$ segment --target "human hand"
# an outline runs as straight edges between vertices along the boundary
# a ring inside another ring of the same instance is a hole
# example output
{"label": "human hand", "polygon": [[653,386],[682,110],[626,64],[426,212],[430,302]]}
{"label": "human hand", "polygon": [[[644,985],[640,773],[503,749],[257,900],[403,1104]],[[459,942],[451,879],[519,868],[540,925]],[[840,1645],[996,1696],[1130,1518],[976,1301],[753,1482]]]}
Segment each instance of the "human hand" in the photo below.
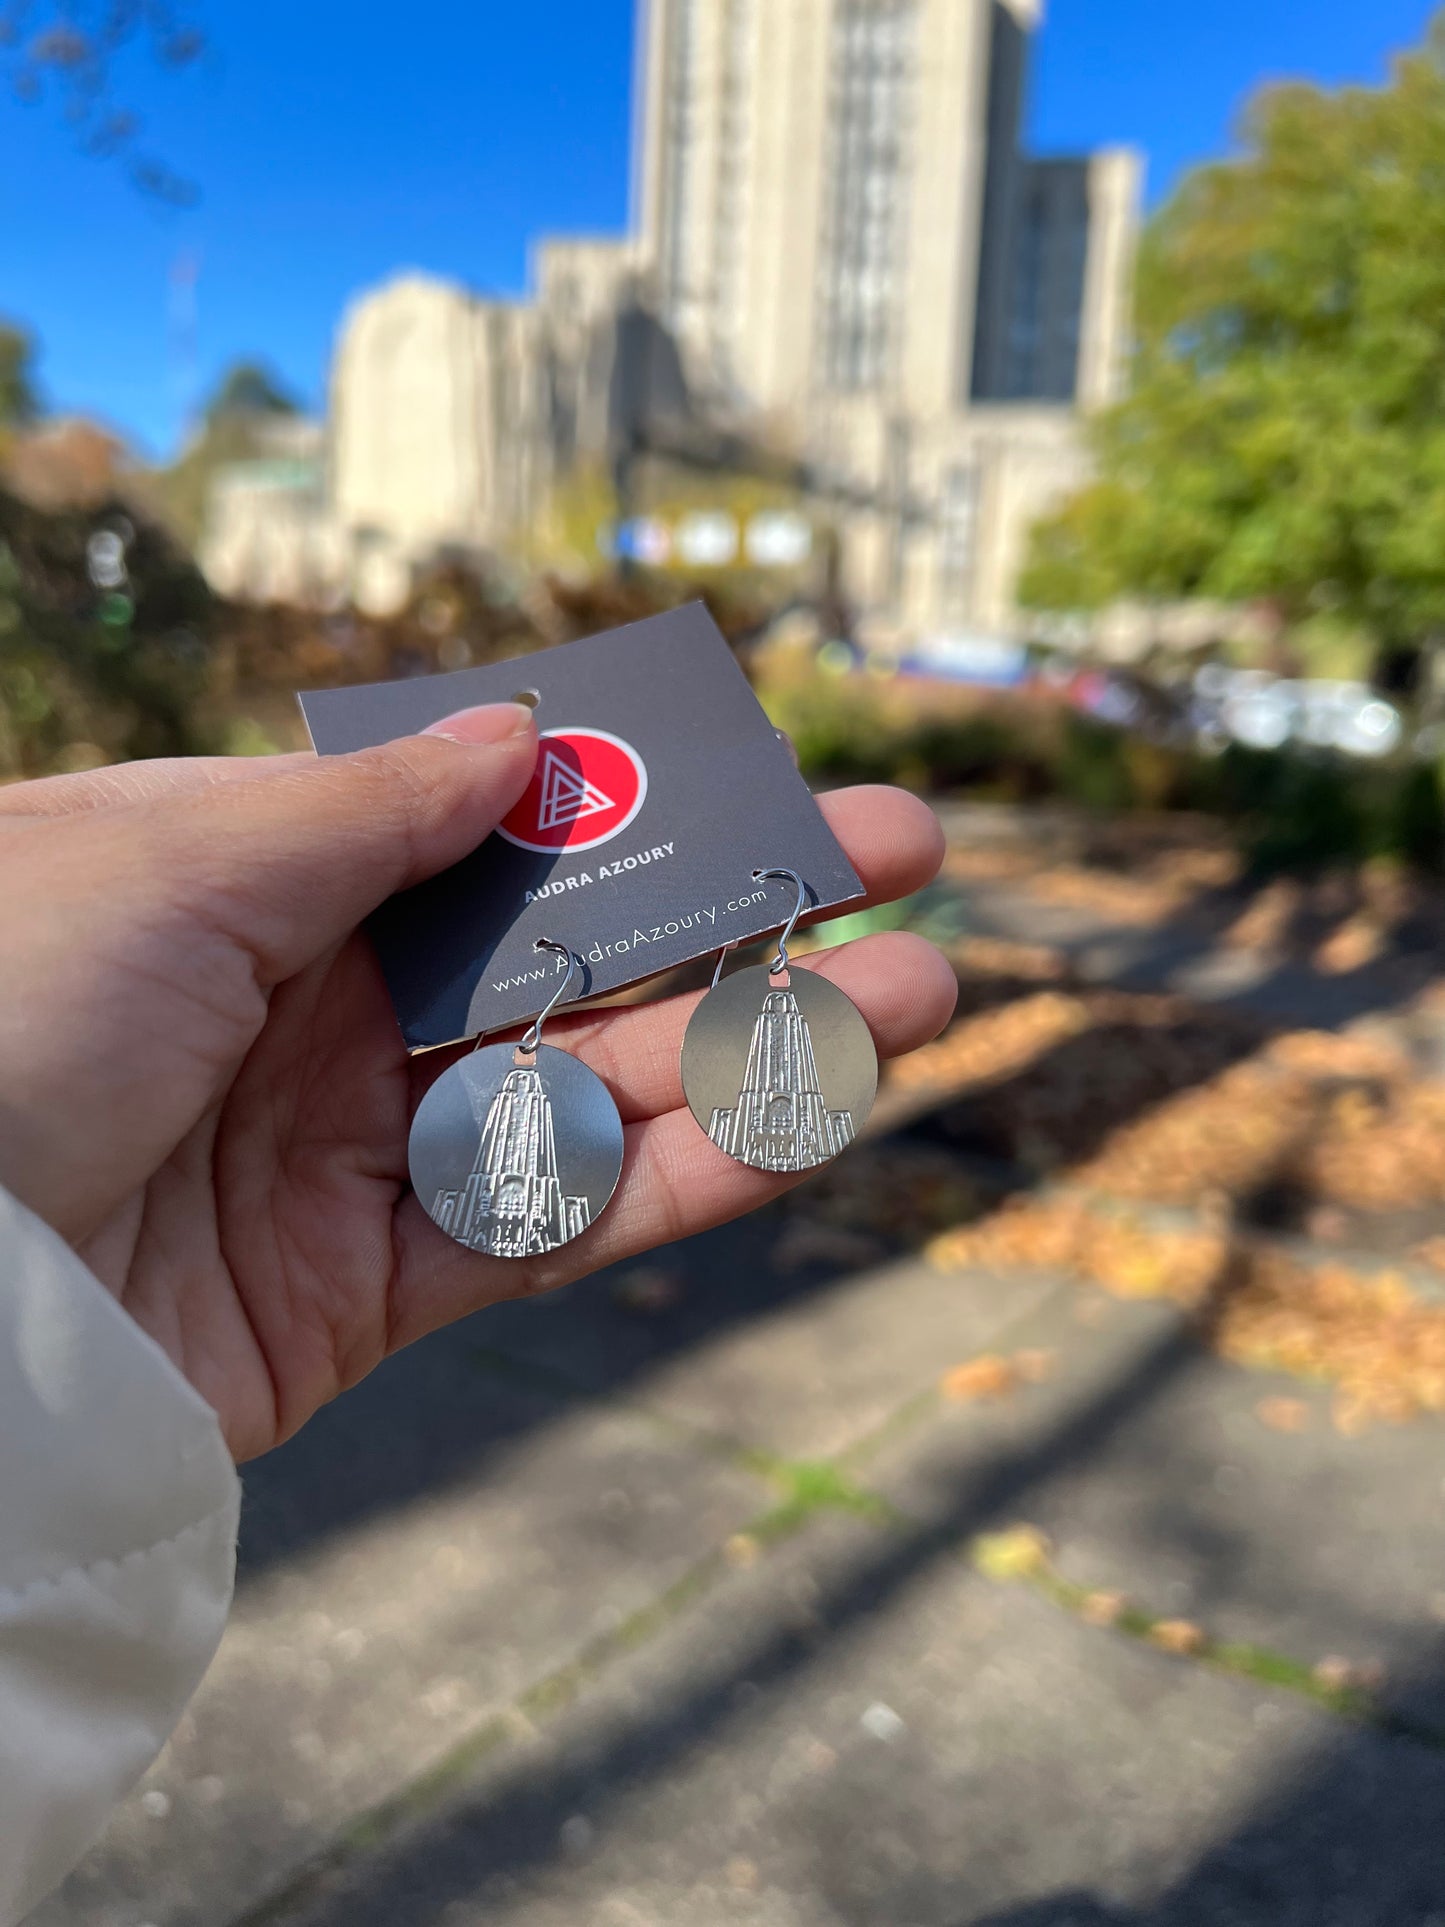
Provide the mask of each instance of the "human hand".
{"label": "human hand", "polygon": [[[455,1053],[408,1060],[373,951],[356,925],[389,895],[449,866],[479,844],[523,792],[536,756],[536,733],[527,710],[501,704],[448,719],[431,733],[356,754],[144,763],[0,788],[0,1180],[75,1246],[99,1278],[213,1405],[237,1460],[268,1450],[393,1350],[486,1303],[554,1287],[615,1260],[745,1213],[794,1182],[728,1161],[695,1126],[680,1087],[679,1047],[696,995],[638,1008],[554,1016],[546,1040],[575,1052],[607,1082],[625,1123],[624,1173],[611,1207],[578,1240],[535,1260],[487,1259],[456,1245],[434,1226],[407,1186],[408,1123],[423,1091]],[[954,1007],[953,973],[920,938],[893,932],[797,963],[830,976],[860,1008],[885,1058],[936,1035]],[[824,812],[876,903],[912,892],[936,873],[943,844],[932,813],[901,791],[863,787],[822,798]]]}

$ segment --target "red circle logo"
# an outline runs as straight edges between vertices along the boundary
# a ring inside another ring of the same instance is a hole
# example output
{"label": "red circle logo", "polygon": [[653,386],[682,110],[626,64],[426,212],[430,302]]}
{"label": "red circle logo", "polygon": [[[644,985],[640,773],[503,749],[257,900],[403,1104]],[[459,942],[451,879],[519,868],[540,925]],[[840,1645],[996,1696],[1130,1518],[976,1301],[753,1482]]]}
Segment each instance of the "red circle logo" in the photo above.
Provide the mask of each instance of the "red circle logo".
{"label": "red circle logo", "polygon": [[499,826],[499,834],[517,846],[536,852],[585,851],[611,840],[635,819],[647,794],[647,771],[638,753],[625,741],[603,730],[567,727],[542,734],[537,765],[527,790]]}

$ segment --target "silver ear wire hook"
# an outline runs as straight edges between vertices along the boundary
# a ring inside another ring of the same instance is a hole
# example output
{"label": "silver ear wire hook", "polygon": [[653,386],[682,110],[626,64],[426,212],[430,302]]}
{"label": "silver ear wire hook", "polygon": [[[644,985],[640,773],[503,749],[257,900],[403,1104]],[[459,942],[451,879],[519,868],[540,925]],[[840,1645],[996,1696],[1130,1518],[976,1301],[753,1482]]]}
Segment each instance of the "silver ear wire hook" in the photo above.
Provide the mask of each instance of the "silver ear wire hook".
{"label": "silver ear wire hook", "polygon": [[[800,1173],[830,1160],[856,1138],[877,1092],[877,1056],[871,1032],[858,1009],[823,973],[800,969],[787,976],[790,940],[806,907],[815,900],[797,871],[779,867],[752,871],[755,882],[771,878],[792,882],[797,893],[770,964],[740,969],[723,986],[720,978],[731,942],[717,956],[712,990],[697,1001],[684,1036],[680,1065],[683,1088],[692,1116],[719,1152],[759,1171]],[[743,896],[749,908],[767,901],[765,892]]]}
{"label": "silver ear wire hook", "polygon": [[[798,874],[790,869],[779,868],[766,870],[755,870],[752,874],[754,882],[773,878],[790,881],[794,884],[798,892],[797,900],[780,939],[776,956],[768,966],[770,975],[776,975],[789,968],[787,943],[807,903],[807,888]],[[719,951],[710,989],[717,989],[726,959],[731,950],[737,947],[736,942],[724,945]]]}
{"label": "silver ear wire hook", "polygon": [[773,879],[792,881],[797,891],[796,903],[778,942],[777,954],[768,967],[770,975],[778,975],[789,968],[788,940],[807,905],[807,886],[795,871],[785,868],[764,869],[752,872],[754,881]]}
{"label": "silver ear wire hook", "polygon": [[606,1085],[575,1054],[541,1045],[543,1029],[561,1000],[586,988],[591,978],[583,958],[562,943],[539,937],[533,952],[549,952],[566,963],[549,1001],[518,1044],[502,1042],[457,1058],[435,1080],[419,1105],[408,1136],[407,1165],[414,1194],[438,1231],[468,1250],[497,1259],[527,1259],[556,1250],[585,1234],[613,1197],[622,1166],[624,1143],[622,1121]]}
{"label": "silver ear wire hook", "polygon": [[540,1046],[543,1027],[557,1006],[566,996],[574,976],[579,968],[579,960],[568,946],[546,938],[537,938],[533,949],[547,951],[567,958],[567,970],[562,983],[539,1016],[535,1020],[519,1042],[518,1050],[525,1055],[534,1055]]}

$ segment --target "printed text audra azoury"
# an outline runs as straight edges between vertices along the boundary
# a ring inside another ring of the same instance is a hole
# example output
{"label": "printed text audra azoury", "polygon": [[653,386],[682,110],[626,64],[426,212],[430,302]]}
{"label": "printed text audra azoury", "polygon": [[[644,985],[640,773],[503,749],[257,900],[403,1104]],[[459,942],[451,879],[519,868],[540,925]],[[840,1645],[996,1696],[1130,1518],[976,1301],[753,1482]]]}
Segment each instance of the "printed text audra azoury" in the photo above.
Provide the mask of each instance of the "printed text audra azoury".
{"label": "printed text audra azoury", "polygon": [[618,877],[655,862],[665,861],[674,854],[674,842],[668,842],[622,858],[600,864],[594,872],[584,871],[564,877],[555,878],[537,889],[525,891],[525,903],[531,903],[560,895],[569,890],[589,886],[595,881]]}

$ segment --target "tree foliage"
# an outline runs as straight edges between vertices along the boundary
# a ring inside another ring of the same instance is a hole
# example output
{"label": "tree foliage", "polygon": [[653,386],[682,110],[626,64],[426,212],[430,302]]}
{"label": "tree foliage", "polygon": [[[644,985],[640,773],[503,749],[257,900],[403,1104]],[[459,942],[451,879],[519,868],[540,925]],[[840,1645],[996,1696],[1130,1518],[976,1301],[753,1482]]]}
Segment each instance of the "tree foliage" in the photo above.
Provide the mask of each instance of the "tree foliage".
{"label": "tree foliage", "polygon": [[192,550],[201,539],[212,482],[220,470],[267,454],[266,427],[277,417],[295,416],[298,404],[262,363],[242,360],[225,371],[201,413],[196,431],[174,463],[153,473],[152,498],[173,530]]}
{"label": "tree foliage", "polygon": [[1196,169],[1147,229],[1138,270],[1136,351],[1129,397],[1094,424],[1099,477],[1036,531],[1021,596],[1036,607],[1095,608],[1117,597],[1273,598],[1288,619],[1331,608],[1390,643],[1417,640],[1445,621],[1445,15],[1423,48],[1397,63],[1389,86],[1328,92],[1300,83],[1267,88],[1247,110],[1242,157]]}
{"label": "tree foliage", "polygon": [[13,99],[25,104],[51,103],[59,108],[84,153],[120,164],[138,190],[173,205],[189,205],[197,199],[196,188],[149,149],[141,119],[116,96],[113,79],[117,59],[132,45],[143,45],[163,68],[178,70],[195,65],[207,50],[203,32],[172,0],[0,0],[0,81]]}
{"label": "tree foliage", "polygon": [[206,420],[211,423],[228,416],[254,417],[270,415],[296,415],[300,404],[266,364],[243,360],[232,365],[222,377],[204,411]]}
{"label": "tree foliage", "polygon": [[213,667],[213,598],[195,567],[165,532],[116,498],[90,509],[45,513],[0,488],[0,781],[139,756],[188,754],[219,746],[205,720]]}
{"label": "tree foliage", "polygon": [[20,327],[0,321],[0,433],[7,429],[27,426],[40,413],[39,400],[32,373],[34,350],[33,336]]}

